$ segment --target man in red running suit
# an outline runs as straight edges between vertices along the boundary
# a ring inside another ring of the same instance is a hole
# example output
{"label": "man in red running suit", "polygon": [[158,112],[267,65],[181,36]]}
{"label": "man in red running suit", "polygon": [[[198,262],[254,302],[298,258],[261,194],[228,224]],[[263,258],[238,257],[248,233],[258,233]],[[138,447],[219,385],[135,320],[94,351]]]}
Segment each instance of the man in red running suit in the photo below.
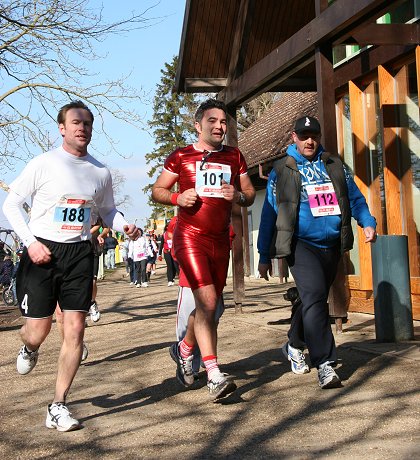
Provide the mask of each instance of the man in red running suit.
{"label": "man in red running suit", "polygon": [[[229,228],[232,204],[237,203],[241,206],[251,206],[255,197],[255,191],[247,174],[247,166],[244,158],[239,149],[222,145],[226,132],[226,106],[220,101],[210,99],[200,105],[195,115],[195,125],[198,135],[198,141],[186,147],[177,149],[166,159],[163,171],[152,188],[152,196],[155,201],[166,204],[179,205],[178,222],[173,237],[175,255],[193,291],[196,307],[195,317],[183,340],[170,348],[171,356],[177,364],[177,378],[186,388],[195,382],[192,370],[193,348],[198,344],[207,373],[207,384],[210,396],[214,400],[221,398],[235,390],[236,386],[231,377],[221,372],[217,362],[217,331],[215,317],[216,306],[225,284],[229,259]],[[171,189],[178,181],[180,193],[172,193]]]}

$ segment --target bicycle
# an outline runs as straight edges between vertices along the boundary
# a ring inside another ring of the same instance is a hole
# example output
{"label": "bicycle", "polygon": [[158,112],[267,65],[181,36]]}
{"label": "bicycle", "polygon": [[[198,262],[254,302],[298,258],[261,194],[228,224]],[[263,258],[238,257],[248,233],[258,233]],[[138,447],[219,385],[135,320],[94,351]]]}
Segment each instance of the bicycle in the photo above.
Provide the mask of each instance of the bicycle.
{"label": "bicycle", "polygon": [[4,285],[2,289],[2,296],[4,303],[8,306],[16,306],[17,304],[17,299],[15,294],[15,290],[16,280],[12,279],[9,285]]}

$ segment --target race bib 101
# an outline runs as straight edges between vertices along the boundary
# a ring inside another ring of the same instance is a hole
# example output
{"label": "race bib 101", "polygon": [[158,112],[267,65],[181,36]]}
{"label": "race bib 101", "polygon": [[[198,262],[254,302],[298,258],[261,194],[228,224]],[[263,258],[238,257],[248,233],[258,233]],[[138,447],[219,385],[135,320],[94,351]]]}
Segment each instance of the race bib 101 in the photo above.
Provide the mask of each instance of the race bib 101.
{"label": "race bib 101", "polygon": [[208,162],[203,165],[203,169],[200,170],[201,161],[196,161],[196,182],[195,189],[198,195],[202,197],[209,197],[224,198],[221,191],[222,179],[229,185],[231,178],[231,169],[230,165]]}
{"label": "race bib 101", "polygon": [[306,185],[306,189],[308,197],[310,208],[313,215],[315,217],[330,215],[339,215],[341,214],[336,195],[334,188],[332,183],[323,183],[325,184]]}

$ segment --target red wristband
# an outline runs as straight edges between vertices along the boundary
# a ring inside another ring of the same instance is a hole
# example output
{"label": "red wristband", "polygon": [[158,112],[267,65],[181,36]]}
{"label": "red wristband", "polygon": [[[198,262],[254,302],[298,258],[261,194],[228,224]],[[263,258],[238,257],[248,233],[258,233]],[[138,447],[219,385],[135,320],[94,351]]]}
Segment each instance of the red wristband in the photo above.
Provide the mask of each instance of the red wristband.
{"label": "red wristband", "polygon": [[172,193],[171,196],[171,203],[175,206],[179,205],[177,203],[177,199],[180,194],[181,193]]}

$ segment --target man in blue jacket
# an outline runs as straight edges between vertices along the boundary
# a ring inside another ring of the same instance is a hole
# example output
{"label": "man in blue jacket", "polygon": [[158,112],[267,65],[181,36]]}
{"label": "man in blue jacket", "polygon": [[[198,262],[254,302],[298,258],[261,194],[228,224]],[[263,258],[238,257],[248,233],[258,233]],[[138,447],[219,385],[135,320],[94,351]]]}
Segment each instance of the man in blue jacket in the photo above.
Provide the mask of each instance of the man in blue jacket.
{"label": "man in blue jacket", "polygon": [[275,163],[269,177],[259,230],[258,247],[260,258],[258,269],[261,276],[266,279],[271,272],[271,258],[286,258],[302,300],[302,309],[293,319],[288,335],[288,341],[283,347],[283,352],[290,362],[292,371],[297,374],[309,373],[303,350],[306,343],[312,365],[318,369],[318,380],[321,388],[332,388],[341,386],[341,380],[331,366],[337,359],[335,343],[329,320],[327,300],[330,287],[336,275],[338,261],[343,253],[352,248],[354,239],[351,224],[352,216],[363,229],[366,243],[376,241],[376,220],[370,213],[365,199],[348,171],[338,156],[325,152],[320,142],[321,130],[318,120],[308,115],[296,120],[292,135],[293,143]]}

